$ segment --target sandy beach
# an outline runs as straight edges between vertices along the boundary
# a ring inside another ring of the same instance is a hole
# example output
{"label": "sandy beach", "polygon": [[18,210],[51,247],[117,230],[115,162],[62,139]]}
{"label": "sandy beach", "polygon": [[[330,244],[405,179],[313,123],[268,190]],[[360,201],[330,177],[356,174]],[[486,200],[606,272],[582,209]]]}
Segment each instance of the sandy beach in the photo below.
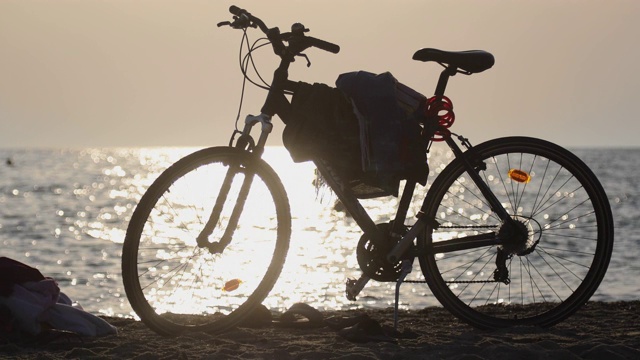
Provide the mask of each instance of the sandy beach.
{"label": "sandy beach", "polygon": [[[390,341],[374,341],[363,343],[351,341],[329,326],[310,328],[293,328],[270,325],[240,327],[218,335],[192,333],[174,337],[162,337],[147,328],[143,323],[130,319],[104,317],[119,329],[118,335],[93,338],[70,336],[35,338],[18,338],[4,335],[0,339],[0,358],[23,359],[219,359],[608,359],[640,359],[640,301],[611,303],[590,302],[569,319],[551,328],[521,327],[495,331],[480,331],[460,322],[441,307],[432,307],[420,310],[400,313],[398,332]],[[324,320],[366,314],[386,328],[393,326],[393,309],[380,310],[362,310],[322,313]]]}

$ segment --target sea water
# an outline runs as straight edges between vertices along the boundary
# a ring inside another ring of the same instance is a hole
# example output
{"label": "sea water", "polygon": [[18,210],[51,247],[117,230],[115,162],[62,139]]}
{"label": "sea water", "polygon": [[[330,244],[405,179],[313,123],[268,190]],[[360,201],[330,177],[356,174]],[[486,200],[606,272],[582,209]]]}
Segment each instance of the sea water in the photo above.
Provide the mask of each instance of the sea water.
{"label": "sea water", "polygon": [[[90,312],[116,316],[135,316],[124,293],[120,264],[123,242],[130,217],[142,194],[158,175],[173,162],[196,149],[182,148],[109,148],[105,149],[0,149],[0,255],[12,258],[37,268],[45,275],[57,280],[62,291]],[[273,309],[285,308],[295,302],[305,302],[319,309],[345,309],[357,307],[384,308],[394,305],[395,283],[370,282],[356,302],[348,301],[344,295],[346,279],[360,276],[355,253],[362,232],[345,213],[334,209],[335,195],[326,190],[317,192],[313,184],[313,165],[309,163],[294,164],[284,148],[275,147],[266,149],[265,158],[280,175],[289,195],[293,220],[291,245],[282,275],[264,304]],[[640,240],[638,220],[640,213],[640,191],[636,180],[640,178],[640,149],[572,149],[576,154],[588,164],[603,184],[612,207],[615,225],[615,246],[610,266],[603,282],[592,299],[603,301],[636,300],[640,298]],[[404,284],[400,294],[401,306],[415,308],[439,305],[425,284]],[[397,198],[388,197],[364,201],[375,222],[388,222],[397,203]],[[430,158],[431,181],[450,159],[446,153],[433,151]],[[421,271],[416,263],[413,272]]]}

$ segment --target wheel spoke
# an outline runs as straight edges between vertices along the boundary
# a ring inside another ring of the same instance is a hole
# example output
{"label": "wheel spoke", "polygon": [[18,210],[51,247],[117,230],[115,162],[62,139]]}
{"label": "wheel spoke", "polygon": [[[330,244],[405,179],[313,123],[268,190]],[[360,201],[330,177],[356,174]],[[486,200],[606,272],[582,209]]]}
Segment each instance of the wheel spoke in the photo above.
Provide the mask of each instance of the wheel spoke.
{"label": "wheel spoke", "polygon": [[[291,230],[291,216],[285,191],[275,172],[261,160],[240,150],[229,148],[210,148],[187,156],[162,173],[147,191],[136,208],[128,228],[123,249],[123,280],[127,295],[134,310],[149,327],[162,334],[177,334],[192,328],[211,332],[222,331],[234,325],[252,310],[243,304],[258,305],[275,284],[285,258]],[[240,173],[251,173],[252,182],[244,181],[244,195],[238,195],[242,185],[235,181],[228,181],[223,189],[224,197],[219,196],[230,158],[243,169]],[[197,239],[215,205],[216,222],[207,233],[209,242],[218,242],[223,234],[229,235],[223,251],[210,250],[209,244],[199,245]]]}
{"label": "wheel spoke", "polygon": [[[501,223],[479,190],[468,177],[463,161],[455,160],[440,173],[427,194],[425,217],[438,221],[442,226],[431,228],[424,240],[436,251],[419,258],[423,273],[434,294],[453,313],[473,325],[481,327],[501,327],[520,324],[552,325],[573,313],[593,294],[603,277],[610,257],[613,238],[611,214],[605,194],[596,178],[578,158],[558,146],[539,140],[527,138],[505,138],[488,142],[473,148],[474,163],[484,162],[486,166],[478,168],[480,177],[511,216],[512,222]],[[494,243],[488,241],[492,235],[500,239]],[[480,229],[494,226],[489,233]]]}

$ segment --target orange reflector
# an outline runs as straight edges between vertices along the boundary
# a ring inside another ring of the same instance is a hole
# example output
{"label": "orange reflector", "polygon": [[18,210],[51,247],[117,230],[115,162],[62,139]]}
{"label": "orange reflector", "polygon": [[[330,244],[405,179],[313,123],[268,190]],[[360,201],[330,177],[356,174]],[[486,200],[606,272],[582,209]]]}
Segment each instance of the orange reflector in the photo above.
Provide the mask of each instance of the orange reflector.
{"label": "orange reflector", "polygon": [[222,289],[223,291],[228,292],[236,290],[242,282],[241,280],[237,279],[233,279],[228,281],[227,281]]}
{"label": "orange reflector", "polygon": [[520,183],[528,183],[531,179],[530,175],[526,172],[518,169],[512,169],[508,172],[508,176],[513,180]]}

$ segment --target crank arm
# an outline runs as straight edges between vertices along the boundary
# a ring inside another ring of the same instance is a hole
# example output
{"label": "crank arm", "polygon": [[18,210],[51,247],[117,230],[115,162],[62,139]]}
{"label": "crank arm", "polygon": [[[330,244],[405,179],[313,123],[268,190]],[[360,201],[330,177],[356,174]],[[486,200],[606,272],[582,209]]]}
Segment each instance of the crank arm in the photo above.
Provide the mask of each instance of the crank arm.
{"label": "crank arm", "polygon": [[352,279],[347,279],[346,286],[346,291],[345,291],[347,299],[351,301],[356,301],[356,298],[363,289],[370,279],[369,277],[363,274],[358,280]]}

